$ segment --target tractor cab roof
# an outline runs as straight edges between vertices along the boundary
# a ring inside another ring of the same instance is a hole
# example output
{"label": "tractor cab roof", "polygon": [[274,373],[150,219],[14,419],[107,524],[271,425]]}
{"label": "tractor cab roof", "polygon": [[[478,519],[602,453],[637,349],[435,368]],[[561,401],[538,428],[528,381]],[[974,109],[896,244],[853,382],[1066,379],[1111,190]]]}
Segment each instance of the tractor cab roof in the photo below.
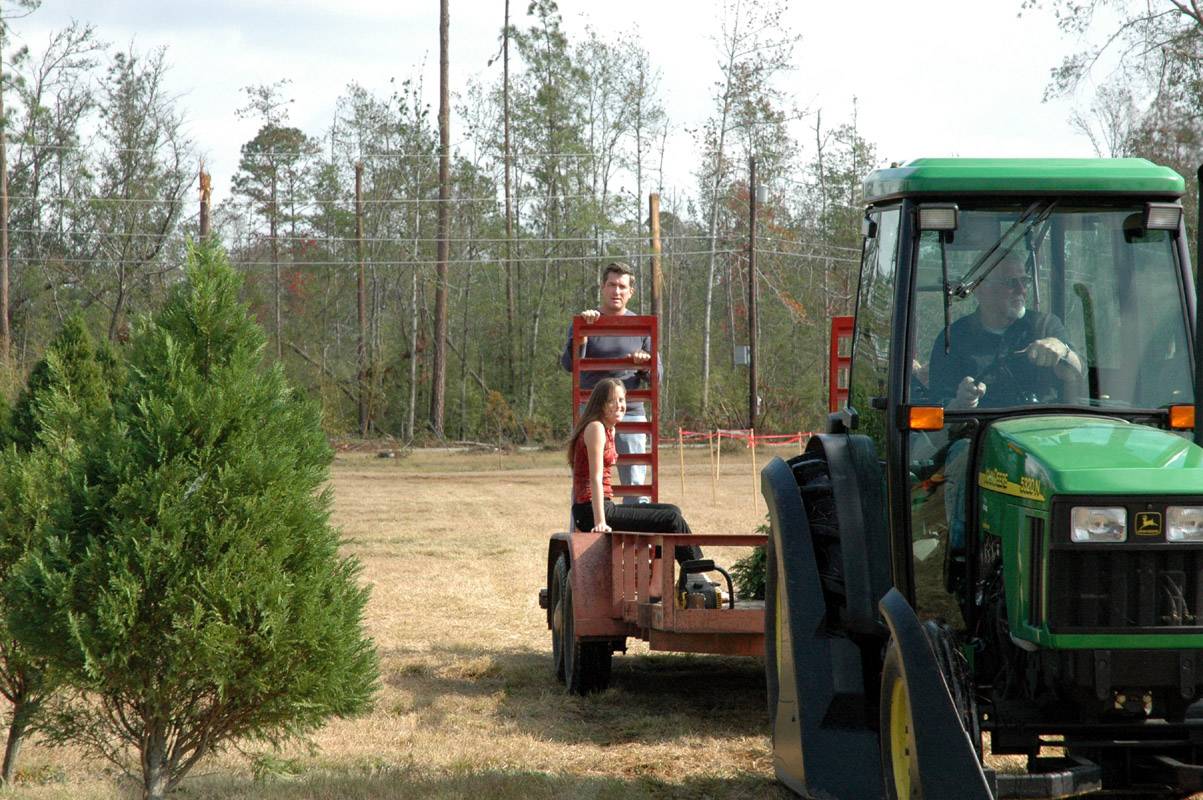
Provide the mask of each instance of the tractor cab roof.
{"label": "tractor cab roof", "polygon": [[901,165],[873,171],[864,181],[865,203],[872,204],[903,197],[947,197],[1021,195],[1025,196],[1108,195],[1138,195],[1146,199],[1176,199],[1185,193],[1185,181],[1176,171],[1139,158],[1109,159],[995,159],[973,158],[922,158]]}

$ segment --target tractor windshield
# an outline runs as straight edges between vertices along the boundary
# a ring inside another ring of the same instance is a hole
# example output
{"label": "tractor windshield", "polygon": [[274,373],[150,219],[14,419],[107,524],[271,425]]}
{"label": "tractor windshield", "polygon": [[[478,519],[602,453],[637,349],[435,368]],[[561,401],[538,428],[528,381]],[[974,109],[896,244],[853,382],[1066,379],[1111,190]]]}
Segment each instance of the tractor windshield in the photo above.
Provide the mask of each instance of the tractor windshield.
{"label": "tractor windshield", "polygon": [[1188,352],[1187,317],[1173,232],[1141,229],[1143,206],[1075,207],[1062,202],[1033,216],[1031,203],[975,208],[962,206],[955,232],[923,231],[919,242],[914,306],[910,403],[941,404],[949,411],[1045,404],[1078,404],[1098,407],[1148,409],[1193,402],[1192,366]]}

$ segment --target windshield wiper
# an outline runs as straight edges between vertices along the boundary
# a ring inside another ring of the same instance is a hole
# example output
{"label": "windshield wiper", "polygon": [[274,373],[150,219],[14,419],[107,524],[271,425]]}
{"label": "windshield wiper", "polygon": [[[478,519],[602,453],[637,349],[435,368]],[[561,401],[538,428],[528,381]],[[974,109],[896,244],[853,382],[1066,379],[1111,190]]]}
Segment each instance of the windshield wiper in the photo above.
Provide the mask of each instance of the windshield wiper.
{"label": "windshield wiper", "polygon": [[1055,201],[1038,201],[1029,206],[1023,213],[1002,235],[999,239],[978,257],[955,286],[949,287],[946,280],[945,286],[946,296],[966,299],[993,270],[1021,239],[1025,238],[1034,227],[1047,219],[1057,204]]}

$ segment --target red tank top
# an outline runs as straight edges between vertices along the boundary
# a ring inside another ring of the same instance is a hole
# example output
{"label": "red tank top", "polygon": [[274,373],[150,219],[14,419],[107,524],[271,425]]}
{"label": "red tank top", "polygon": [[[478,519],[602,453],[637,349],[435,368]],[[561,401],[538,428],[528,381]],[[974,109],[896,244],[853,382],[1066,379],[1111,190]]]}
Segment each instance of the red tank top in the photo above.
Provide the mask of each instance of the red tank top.
{"label": "red tank top", "polygon": [[[583,432],[577,441],[574,457],[573,472],[573,496],[576,503],[591,502],[592,494],[589,472],[588,452]],[[612,431],[607,428],[603,458],[602,480],[604,498],[609,499],[613,496],[611,477],[611,469],[618,460]]]}

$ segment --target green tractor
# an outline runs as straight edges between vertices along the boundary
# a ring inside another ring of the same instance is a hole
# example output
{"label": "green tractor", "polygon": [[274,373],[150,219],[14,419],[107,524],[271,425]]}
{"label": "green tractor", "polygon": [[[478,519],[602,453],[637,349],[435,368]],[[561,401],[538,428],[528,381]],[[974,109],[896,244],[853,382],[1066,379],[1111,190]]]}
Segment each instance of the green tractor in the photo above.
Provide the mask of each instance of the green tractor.
{"label": "green tractor", "polygon": [[832,379],[847,395],[803,456],[771,462],[761,474],[772,526],[767,555],[766,666],[776,774],[790,789],[815,798],[1053,798],[1090,795],[1184,797],[1203,788],[1203,448],[1196,428],[1195,295],[1181,204],[1185,181],[1172,170],[1141,160],[1020,160],[925,159],[873,172],[866,180],[862,259],[849,369],[837,369]]}

